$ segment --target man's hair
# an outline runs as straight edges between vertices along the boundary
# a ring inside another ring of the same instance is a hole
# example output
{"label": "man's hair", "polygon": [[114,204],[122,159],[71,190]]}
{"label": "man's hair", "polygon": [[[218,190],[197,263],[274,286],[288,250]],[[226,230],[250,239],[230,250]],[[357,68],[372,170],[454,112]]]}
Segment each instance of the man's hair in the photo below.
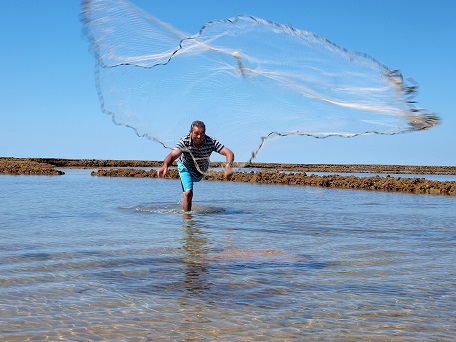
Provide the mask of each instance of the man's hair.
{"label": "man's hair", "polygon": [[195,121],[193,121],[190,128],[190,132],[192,132],[194,126],[195,126],[201,129],[205,129],[203,130],[206,131],[206,128],[204,122],[197,120]]}

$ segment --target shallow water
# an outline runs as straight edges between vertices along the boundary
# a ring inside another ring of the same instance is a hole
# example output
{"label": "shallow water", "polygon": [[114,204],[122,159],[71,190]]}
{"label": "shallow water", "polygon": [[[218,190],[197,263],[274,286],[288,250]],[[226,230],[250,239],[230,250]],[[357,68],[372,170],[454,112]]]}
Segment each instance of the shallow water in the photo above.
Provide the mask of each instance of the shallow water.
{"label": "shallow water", "polygon": [[92,177],[89,170],[65,170],[65,176],[0,176],[0,339],[7,341],[44,340],[145,340],[227,341],[290,340],[453,340],[456,335],[456,315],[454,308],[456,297],[456,201],[455,197],[287,186],[203,181],[196,185],[194,211],[191,215],[183,215],[180,208],[180,184],[178,180]]}

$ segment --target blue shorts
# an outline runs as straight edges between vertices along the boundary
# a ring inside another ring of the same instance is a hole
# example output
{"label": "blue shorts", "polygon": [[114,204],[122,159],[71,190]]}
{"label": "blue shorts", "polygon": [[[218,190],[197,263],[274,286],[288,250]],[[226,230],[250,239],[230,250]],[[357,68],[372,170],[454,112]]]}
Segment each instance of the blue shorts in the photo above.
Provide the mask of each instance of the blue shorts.
{"label": "blue shorts", "polygon": [[178,163],[178,169],[180,176],[183,191],[190,190],[188,189],[193,189],[193,183],[195,182],[199,182],[204,176],[205,175],[201,175],[199,178],[194,177],[182,163]]}

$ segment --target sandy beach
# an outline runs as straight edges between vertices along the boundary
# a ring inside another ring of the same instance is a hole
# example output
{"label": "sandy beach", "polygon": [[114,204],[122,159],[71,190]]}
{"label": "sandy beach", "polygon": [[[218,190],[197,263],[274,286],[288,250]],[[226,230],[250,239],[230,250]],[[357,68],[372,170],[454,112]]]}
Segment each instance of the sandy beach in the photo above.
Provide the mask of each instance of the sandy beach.
{"label": "sandy beach", "polygon": [[[231,181],[236,182],[245,182],[265,184],[280,184],[302,186],[309,186],[350,189],[402,192],[420,194],[448,195],[456,196],[456,181],[439,181],[426,179],[426,175],[456,175],[456,166],[422,166],[400,165],[375,165],[301,164],[261,163],[253,163],[248,165],[235,164],[235,168],[251,169],[246,171],[239,171],[234,174]],[[64,175],[64,168],[80,168],[99,169],[92,172],[92,176],[119,177],[140,177],[157,178],[156,171],[152,169],[148,171],[143,169],[160,167],[163,161],[113,160],[78,159],[40,158],[22,158],[0,157],[0,174],[31,175]],[[214,168],[206,174],[205,179],[223,181],[223,172],[216,170],[221,166],[220,163],[211,163]],[[345,174],[358,173],[387,174],[383,177],[377,175],[370,177],[358,177]],[[178,170],[169,170],[166,178],[178,178]],[[335,174],[321,176],[312,174],[312,172],[330,172]],[[397,177],[402,174],[407,175],[422,175],[422,177]],[[394,173],[394,177],[389,175]]]}

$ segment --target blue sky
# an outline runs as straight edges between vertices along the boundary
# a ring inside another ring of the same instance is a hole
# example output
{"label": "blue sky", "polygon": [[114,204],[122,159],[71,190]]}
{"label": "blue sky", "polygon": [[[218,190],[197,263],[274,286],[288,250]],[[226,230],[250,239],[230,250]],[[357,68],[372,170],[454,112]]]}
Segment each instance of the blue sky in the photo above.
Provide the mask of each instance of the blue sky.
{"label": "blue sky", "polygon": [[[345,48],[368,54],[392,69],[398,69],[407,77],[413,78],[420,86],[417,99],[419,106],[438,114],[443,123],[427,131],[391,136],[371,136],[348,139],[340,138],[317,139],[305,137],[277,140],[259,155],[257,161],[295,163],[359,163],[427,165],[456,165],[456,133],[456,120],[454,100],[456,96],[456,0],[423,1],[407,0],[396,1],[346,0],[284,0],[280,1],[244,0],[218,0],[172,1],[134,0],[133,2],[154,16],[186,32],[195,33],[207,21],[233,17],[239,14],[247,14],[316,33]],[[76,0],[0,0],[0,35],[2,46],[0,57],[0,118],[0,156],[31,157],[162,160],[169,151],[148,140],[139,138],[130,130],[114,125],[109,117],[101,112],[94,81],[94,63],[79,20],[80,2]],[[211,132],[209,126],[207,131],[216,137],[218,132]]]}

